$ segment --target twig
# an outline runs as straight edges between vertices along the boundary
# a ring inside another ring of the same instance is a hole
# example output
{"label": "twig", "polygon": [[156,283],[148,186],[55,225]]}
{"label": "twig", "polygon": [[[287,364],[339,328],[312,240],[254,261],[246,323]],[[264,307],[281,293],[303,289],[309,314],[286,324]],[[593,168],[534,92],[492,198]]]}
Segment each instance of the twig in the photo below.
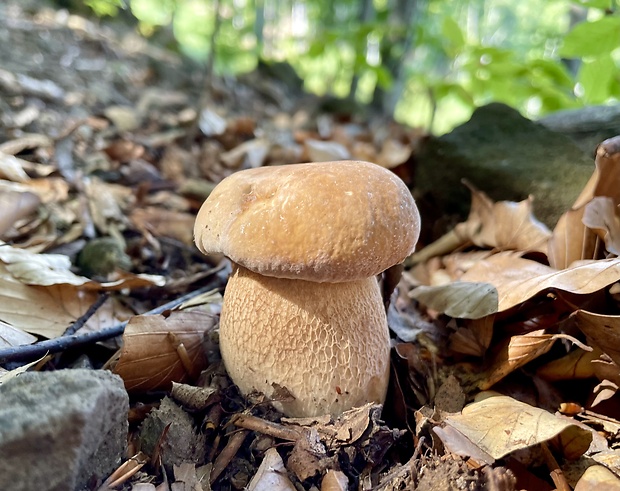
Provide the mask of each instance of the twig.
{"label": "twig", "polygon": [[299,440],[301,436],[301,432],[295,429],[248,414],[238,414],[232,421],[232,423],[239,427],[254,431],[276,438],[289,441],[295,441]]}
{"label": "twig", "polygon": [[247,430],[239,430],[231,435],[226,445],[217,457],[214,463],[211,471],[210,480],[211,486],[226,468],[235,456],[241,447],[246,437],[250,432]]}
{"label": "twig", "polygon": [[[90,332],[82,334],[75,334],[39,342],[32,345],[22,345],[0,350],[0,364],[13,361],[25,361],[42,356],[48,353],[55,353],[63,351],[69,348],[76,347],[101,341],[115,337],[123,334],[128,321],[94,332]],[[199,295],[207,292],[213,289],[213,285],[211,284],[182,296],[147,312],[141,315],[153,315],[160,314],[181,304]]]}
{"label": "twig", "polygon": [[84,314],[79,318],[68,328],[67,328],[63,334],[63,336],[67,336],[75,334],[76,331],[83,327],[86,323],[96,312],[105,302],[109,298],[109,294],[105,293],[98,297],[96,301],[89,307],[85,314]]}

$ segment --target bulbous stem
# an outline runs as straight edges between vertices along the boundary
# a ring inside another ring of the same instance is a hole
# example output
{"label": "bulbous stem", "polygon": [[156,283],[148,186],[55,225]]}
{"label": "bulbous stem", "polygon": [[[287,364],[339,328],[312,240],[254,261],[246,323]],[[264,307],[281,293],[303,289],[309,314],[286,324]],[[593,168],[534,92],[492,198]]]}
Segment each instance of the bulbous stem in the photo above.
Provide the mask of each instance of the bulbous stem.
{"label": "bulbous stem", "polygon": [[289,416],[302,417],[330,414],[335,416],[352,407],[371,402],[383,403],[386,395],[389,373],[389,336],[385,312],[378,283],[375,277],[344,283],[320,283],[263,276],[235,264],[226,289],[220,321],[220,347],[228,373],[245,395],[256,389],[271,398],[276,384],[285,387],[296,399],[291,402],[274,402],[275,406]]}

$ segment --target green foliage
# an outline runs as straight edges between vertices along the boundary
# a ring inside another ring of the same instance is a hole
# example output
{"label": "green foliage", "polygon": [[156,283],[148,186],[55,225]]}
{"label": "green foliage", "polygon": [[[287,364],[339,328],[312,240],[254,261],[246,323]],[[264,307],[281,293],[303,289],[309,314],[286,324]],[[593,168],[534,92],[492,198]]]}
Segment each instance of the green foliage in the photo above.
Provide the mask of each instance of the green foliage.
{"label": "green foliage", "polygon": [[120,9],[125,8],[123,0],[85,0],[84,4],[91,9],[92,9],[96,16],[103,17],[108,16],[113,17],[117,15]]}
{"label": "green foliage", "polygon": [[[131,0],[129,5],[144,35],[151,35],[161,29],[171,29],[181,51],[199,60],[205,60],[213,50],[215,57],[215,70],[220,73],[248,71],[254,68],[260,56],[268,60],[288,60],[303,78],[307,89],[317,92],[346,96],[354,85],[356,98],[365,102],[371,101],[376,88],[404,87],[396,113],[397,117],[411,124],[429,126],[441,133],[469,116],[475,106],[492,101],[502,101],[517,108],[530,117],[560,109],[607,102],[620,98],[620,16],[615,10],[620,0],[522,0],[518,2],[511,0],[416,0],[417,10],[411,19],[402,17],[406,0],[178,0]],[[122,0],[88,0],[88,5],[99,15],[115,15],[123,5]],[[571,8],[582,16],[569,21]],[[218,25],[215,40],[212,34]]]}

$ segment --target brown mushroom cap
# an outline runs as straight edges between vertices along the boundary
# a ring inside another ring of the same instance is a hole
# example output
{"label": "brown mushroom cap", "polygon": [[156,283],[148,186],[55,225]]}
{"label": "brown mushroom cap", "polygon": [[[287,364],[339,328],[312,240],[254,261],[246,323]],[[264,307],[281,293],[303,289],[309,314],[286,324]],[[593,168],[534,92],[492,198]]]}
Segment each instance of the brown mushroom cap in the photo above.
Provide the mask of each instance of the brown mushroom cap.
{"label": "brown mushroom cap", "polygon": [[198,213],[194,230],[196,244],[203,253],[221,253],[248,269],[262,275],[319,282],[340,282],[357,280],[375,275],[402,261],[413,251],[419,235],[420,217],[410,191],[400,179],[390,171],[375,164],[356,161],[343,161],[264,167],[238,172],[226,178],[215,188]]}

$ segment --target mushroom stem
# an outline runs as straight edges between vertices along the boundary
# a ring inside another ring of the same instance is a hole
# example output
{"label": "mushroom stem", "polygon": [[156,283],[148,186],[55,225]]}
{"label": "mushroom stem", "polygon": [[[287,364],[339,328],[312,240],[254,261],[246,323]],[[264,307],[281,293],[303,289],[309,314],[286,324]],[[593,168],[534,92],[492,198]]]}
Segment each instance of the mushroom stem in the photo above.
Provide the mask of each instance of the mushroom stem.
{"label": "mushroom stem", "polygon": [[233,263],[233,272],[226,288],[220,322],[220,347],[228,373],[244,394],[257,390],[270,397],[274,390],[274,384],[284,387],[296,398],[292,401],[274,402],[275,406],[289,416],[304,417],[326,414],[338,415],[349,408],[371,402],[383,403],[386,395],[389,373],[389,334],[379,286],[376,277],[341,283],[323,283],[263,276]]}

